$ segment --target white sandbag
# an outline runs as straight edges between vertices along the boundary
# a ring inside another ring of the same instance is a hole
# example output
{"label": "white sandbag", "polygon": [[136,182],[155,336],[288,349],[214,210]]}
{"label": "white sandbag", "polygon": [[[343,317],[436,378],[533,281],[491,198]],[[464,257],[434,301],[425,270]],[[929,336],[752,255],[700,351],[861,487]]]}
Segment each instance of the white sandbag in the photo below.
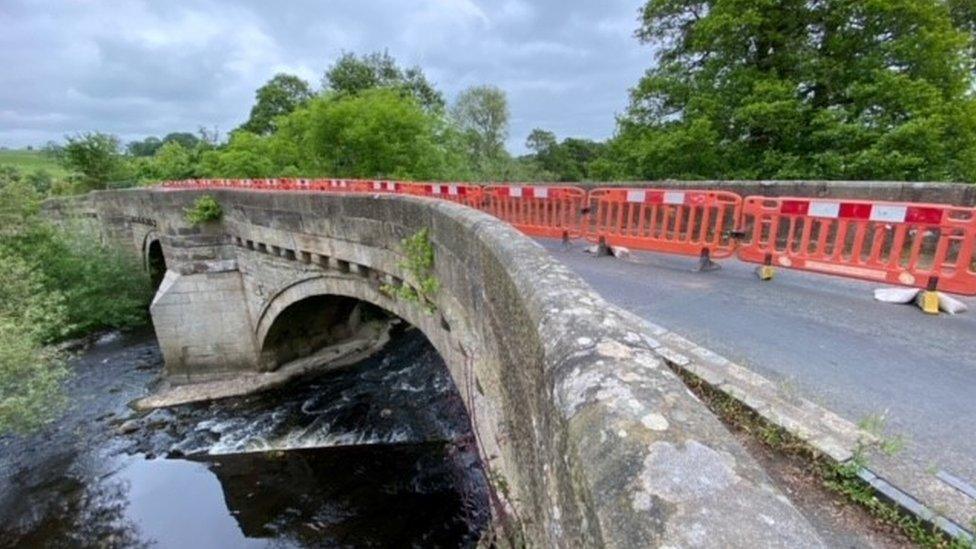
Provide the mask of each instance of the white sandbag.
{"label": "white sandbag", "polygon": [[914,288],[880,288],[873,291],[876,300],[889,303],[906,304],[913,302],[921,290]]}
{"label": "white sandbag", "polygon": [[939,306],[940,310],[953,315],[965,312],[968,310],[967,305],[961,301],[944,293],[939,292]]}
{"label": "white sandbag", "polygon": [[619,246],[612,247],[612,252],[615,257],[619,259],[628,259],[631,257],[631,253],[629,249],[625,247]]}

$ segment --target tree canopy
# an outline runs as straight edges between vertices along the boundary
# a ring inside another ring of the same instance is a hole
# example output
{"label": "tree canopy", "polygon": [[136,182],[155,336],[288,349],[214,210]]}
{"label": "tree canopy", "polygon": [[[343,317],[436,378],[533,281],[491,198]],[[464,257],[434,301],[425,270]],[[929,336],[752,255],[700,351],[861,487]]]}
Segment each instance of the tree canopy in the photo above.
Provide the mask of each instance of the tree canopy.
{"label": "tree canopy", "polygon": [[297,76],[279,73],[262,86],[256,92],[256,101],[250,112],[249,118],[239,129],[260,135],[266,135],[271,133],[276,129],[275,118],[289,114],[309,101],[314,95],[309,84]]}
{"label": "tree canopy", "polygon": [[645,178],[775,178],[976,180],[976,104],[973,97],[973,9],[970,2],[934,0],[650,0],[643,6],[638,38],[656,47],[657,62],[631,91],[631,103],[610,149],[609,174]]}
{"label": "tree canopy", "polygon": [[482,172],[492,172],[491,165],[508,158],[503,144],[508,135],[509,112],[506,95],[501,89],[488,85],[470,87],[460,93],[451,109],[451,118],[469,144],[471,160]]}
{"label": "tree canopy", "polygon": [[443,109],[445,104],[442,94],[428,81],[422,70],[418,66],[404,69],[399,66],[394,58],[384,51],[360,56],[346,51],[325,73],[322,82],[322,89],[342,94],[357,94],[364,91],[377,88],[388,88],[412,97],[422,106],[429,111],[438,111]]}
{"label": "tree canopy", "polygon": [[62,149],[59,158],[67,169],[79,172],[83,175],[82,190],[104,189],[110,181],[116,178],[123,166],[120,148],[120,142],[116,136],[95,132],[68,137],[65,145]]}
{"label": "tree canopy", "polygon": [[556,181],[582,181],[592,179],[593,175],[591,165],[604,154],[605,144],[587,139],[567,138],[560,143],[553,132],[536,128],[532,131],[526,141],[526,147],[534,152],[530,158],[537,163],[543,177]]}

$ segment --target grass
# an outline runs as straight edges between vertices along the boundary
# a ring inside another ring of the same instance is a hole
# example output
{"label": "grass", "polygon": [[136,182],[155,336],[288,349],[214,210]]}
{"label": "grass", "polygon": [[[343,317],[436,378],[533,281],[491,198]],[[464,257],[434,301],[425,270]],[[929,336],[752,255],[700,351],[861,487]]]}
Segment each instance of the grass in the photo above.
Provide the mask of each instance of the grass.
{"label": "grass", "polygon": [[40,170],[45,170],[53,177],[58,179],[66,177],[70,174],[54,159],[37,150],[15,149],[0,149],[0,166],[12,166],[24,173],[34,172]]}

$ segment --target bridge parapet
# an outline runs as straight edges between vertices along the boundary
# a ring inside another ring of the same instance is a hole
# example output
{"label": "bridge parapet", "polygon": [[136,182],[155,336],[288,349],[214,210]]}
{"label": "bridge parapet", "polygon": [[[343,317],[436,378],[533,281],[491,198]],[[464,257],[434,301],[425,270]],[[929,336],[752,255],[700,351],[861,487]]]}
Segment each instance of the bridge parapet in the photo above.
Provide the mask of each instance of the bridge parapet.
{"label": "bridge parapet", "polygon": [[[261,348],[275,318],[291,305],[316,294],[354,297],[387,309],[423,331],[445,361],[468,410],[485,467],[497,498],[493,513],[500,543],[554,546],[808,546],[820,544],[811,526],[771,484],[761,468],[653,352],[654,340],[643,326],[605,301],[536,244],[488,215],[451,203],[412,197],[289,193],[222,190],[210,191],[225,209],[222,222],[192,228],[182,213],[203,192],[135,190],[95,193],[89,201],[103,222],[142,252],[146,238],[159,237],[169,270],[151,309],[169,372],[187,381],[271,367],[262,359]],[[441,282],[431,310],[383,291],[384,284],[412,281],[413,274],[404,268],[401,240],[426,227],[436,256],[433,275]],[[135,223],[135,218],[154,221],[155,225]]]}

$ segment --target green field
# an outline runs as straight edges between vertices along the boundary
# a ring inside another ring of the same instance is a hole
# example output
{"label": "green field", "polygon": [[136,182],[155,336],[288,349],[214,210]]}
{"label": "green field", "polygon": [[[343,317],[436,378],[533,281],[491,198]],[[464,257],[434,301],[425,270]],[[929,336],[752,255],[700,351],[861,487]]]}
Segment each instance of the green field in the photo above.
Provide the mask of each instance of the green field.
{"label": "green field", "polygon": [[69,173],[53,159],[37,150],[15,149],[6,150],[0,150],[0,166],[12,166],[25,173],[29,173],[43,169],[57,179],[66,177]]}

